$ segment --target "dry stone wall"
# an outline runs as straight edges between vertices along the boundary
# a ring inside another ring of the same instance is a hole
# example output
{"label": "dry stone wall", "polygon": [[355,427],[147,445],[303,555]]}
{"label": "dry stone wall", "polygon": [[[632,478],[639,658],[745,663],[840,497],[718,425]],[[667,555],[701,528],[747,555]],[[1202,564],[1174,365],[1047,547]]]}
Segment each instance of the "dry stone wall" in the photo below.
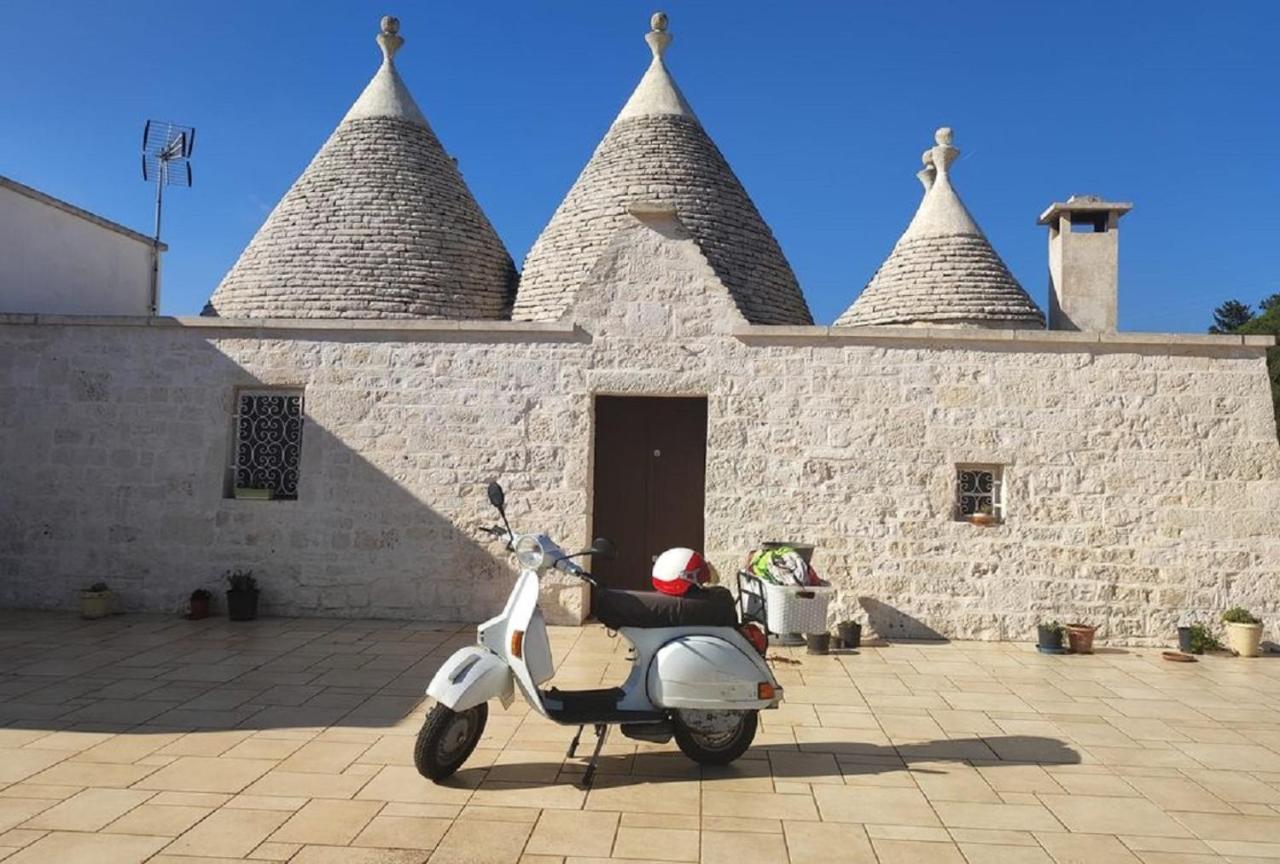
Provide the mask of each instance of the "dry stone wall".
{"label": "dry stone wall", "polygon": [[[477,620],[497,612],[515,575],[473,528],[493,520],[482,491],[496,477],[508,488],[512,520],[577,544],[590,537],[593,394],[704,395],[708,398],[707,554],[727,578],[753,543],[781,536],[818,544],[817,567],[841,589],[833,619],[860,611],[885,635],[1023,639],[1039,617],[1091,618],[1113,642],[1164,641],[1178,622],[1240,603],[1264,615],[1273,639],[1280,591],[1280,464],[1261,347],[1202,340],[1090,341],[1077,334],[749,327],[687,230],[661,219],[621,231],[598,262],[576,303],[578,326],[429,323],[389,329],[340,322],[239,325],[211,320],[91,323],[9,317],[0,326],[0,603],[8,607],[73,608],[77,589],[100,578],[114,585],[129,609],[177,610],[196,586],[214,587],[229,567],[253,568],[269,613]],[[304,386],[306,397],[299,499],[290,503],[226,499],[236,387]],[[1005,464],[1007,523],[986,529],[951,520],[957,462]],[[580,612],[572,587],[551,587],[562,617]]]}

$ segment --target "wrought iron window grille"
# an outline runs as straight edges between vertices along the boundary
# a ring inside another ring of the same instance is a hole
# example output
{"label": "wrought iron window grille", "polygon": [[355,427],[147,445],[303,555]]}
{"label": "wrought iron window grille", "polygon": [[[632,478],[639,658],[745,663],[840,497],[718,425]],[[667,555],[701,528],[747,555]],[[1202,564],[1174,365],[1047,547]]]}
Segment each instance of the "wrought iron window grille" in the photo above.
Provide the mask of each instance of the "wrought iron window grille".
{"label": "wrought iron window grille", "polygon": [[245,490],[267,493],[263,497],[279,500],[295,500],[298,492],[303,420],[303,393],[299,390],[267,389],[245,389],[237,392],[234,419],[234,443],[231,466],[233,492],[240,498]]}
{"label": "wrought iron window grille", "polygon": [[970,521],[976,514],[989,514],[996,522],[1003,522],[1005,517],[1003,489],[1003,466],[993,465],[958,465],[956,471],[956,497],[954,509],[956,521]]}

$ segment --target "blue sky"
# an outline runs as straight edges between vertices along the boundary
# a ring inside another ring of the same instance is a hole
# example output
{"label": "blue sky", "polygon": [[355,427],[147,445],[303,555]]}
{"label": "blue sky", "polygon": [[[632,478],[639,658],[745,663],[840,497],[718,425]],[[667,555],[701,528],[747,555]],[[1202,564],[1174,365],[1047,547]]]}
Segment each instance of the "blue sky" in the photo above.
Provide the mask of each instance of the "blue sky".
{"label": "blue sky", "polygon": [[[1273,2],[1096,2],[775,2],[672,2],[669,67],[781,242],[820,323],[828,323],[857,295],[910,219],[921,192],[914,174],[937,125],[952,125],[963,156],[952,172],[957,188],[1015,274],[1043,306],[1046,292],[1046,238],[1034,221],[1047,204],[1077,192],[1136,202],[1121,231],[1121,327],[1136,330],[1204,330],[1214,306],[1231,296],[1251,303],[1280,289],[1280,65],[1280,4]],[[83,3],[3,3],[0,23],[0,173],[149,233],[153,194],[139,177],[138,150],[142,121],[151,117],[196,125],[195,188],[167,196],[163,313],[195,314],[272,207],[312,157],[377,67],[377,18],[397,14],[407,43],[397,59],[402,75],[519,264],[641,75],[649,58],[642,37],[655,4],[613,0],[374,4],[355,0],[293,2]]]}

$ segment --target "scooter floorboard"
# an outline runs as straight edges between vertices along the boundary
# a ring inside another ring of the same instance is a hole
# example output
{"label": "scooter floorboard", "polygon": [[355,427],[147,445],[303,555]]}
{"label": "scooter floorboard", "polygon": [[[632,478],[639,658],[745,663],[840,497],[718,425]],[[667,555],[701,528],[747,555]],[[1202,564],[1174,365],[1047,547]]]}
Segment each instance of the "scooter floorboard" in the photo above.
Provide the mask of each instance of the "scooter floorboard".
{"label": "scooter floorboard", "polygon": [[548,718],[560,723],[577,725],[661,722],[667,718],[663,711],[618,710],[617,705],[626,693],[620,688],[610,688],[575,691],[560,691],[554,688],[543,693]]}

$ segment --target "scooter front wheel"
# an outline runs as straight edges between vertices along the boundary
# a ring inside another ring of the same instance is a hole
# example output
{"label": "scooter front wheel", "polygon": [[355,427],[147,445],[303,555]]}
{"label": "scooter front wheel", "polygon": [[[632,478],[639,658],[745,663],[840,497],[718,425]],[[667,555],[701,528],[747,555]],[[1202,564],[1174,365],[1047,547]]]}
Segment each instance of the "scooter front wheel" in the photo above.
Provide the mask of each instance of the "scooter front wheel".
{"label": "scooter front wheel", "polygon": [[674,717],[674,737],[681,751],[690,759],[701,764],[724,765],[736,760],[748,749],[756,734],[758,722],[757,711],[710,711],[676,710]]}
{"label": "scooter front wheel", "polygon": [[417,738],[414,753],[415,764],[420,774],[434,781],[440,781],[454,774],[472,753],[483,733],[487,720],[488,710],[487,703],[483,703],[459,713],[441,704],[435,705],[428,714]]}

